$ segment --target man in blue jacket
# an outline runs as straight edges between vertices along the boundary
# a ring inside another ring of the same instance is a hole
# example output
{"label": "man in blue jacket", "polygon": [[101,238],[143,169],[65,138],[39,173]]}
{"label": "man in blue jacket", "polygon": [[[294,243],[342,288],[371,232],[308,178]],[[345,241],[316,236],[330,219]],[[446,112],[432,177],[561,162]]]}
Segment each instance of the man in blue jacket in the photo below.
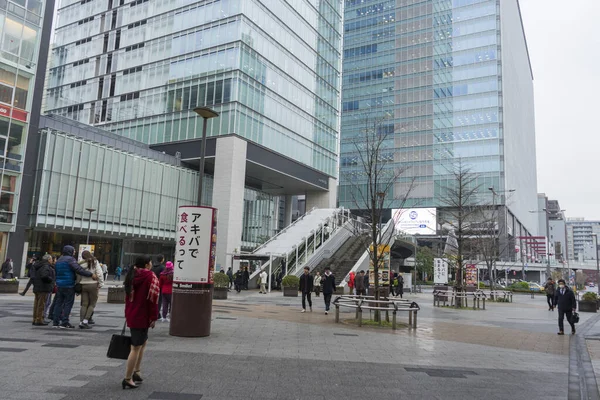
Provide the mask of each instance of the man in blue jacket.
{"label": "man in blue jacket", "polygon": [[58,328],[74,328],[69,321],[70,314],[74,303],[75,294],[76,274],[92,278],[97,281],[97,276],[91,272],[84,269],[79,265],[74,257],[75,250],[72,246],[68,245],[63,248],[62,255],[57,261],[55,266],[57,291],[56,295],[53,319],[53,327]]}

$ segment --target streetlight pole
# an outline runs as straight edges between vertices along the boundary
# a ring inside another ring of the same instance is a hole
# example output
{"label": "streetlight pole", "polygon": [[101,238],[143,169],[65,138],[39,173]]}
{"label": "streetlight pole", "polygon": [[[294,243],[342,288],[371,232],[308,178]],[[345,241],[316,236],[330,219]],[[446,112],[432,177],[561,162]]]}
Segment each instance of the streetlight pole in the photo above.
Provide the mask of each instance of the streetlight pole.
{"label": "streetlight pole", "polygon": [[199,181],[198,196],[197,205],[202,205],[203,183],[204,170],[205,162],[206,142],[207,120],[216,117],[220,114],[207,107],[198,107],[193,110],[203,118],[203,125],[201,147],[200,155],[199,176]]}
{"label": "streetlight pole", "polygon": [[600,261],[598,258],[598,235],[596,234],[592,234],[593,239],[594,237],[595,250],[595,254],[597,270],[596,287],[598,292],[600,293],[600,289],[598,289],[598,285],[600,285]]}
{"label": "streetlight pole", "polygon": [[89,245],[90,234],[91,226],[91,214],[96,210],[92,208],[86,208],[86,209],[89,213],[88,226],[88,230],[87,235],[86,244]]}

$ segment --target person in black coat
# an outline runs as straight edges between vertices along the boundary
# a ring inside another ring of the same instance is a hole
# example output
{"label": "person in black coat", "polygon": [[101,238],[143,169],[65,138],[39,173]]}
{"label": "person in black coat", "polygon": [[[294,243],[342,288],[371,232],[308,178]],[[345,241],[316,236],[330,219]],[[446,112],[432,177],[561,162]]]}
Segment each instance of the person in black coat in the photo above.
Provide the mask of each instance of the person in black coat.
{"label": "person in black coat", "polygon": [[35,295],[33,317],[33,321],[32,325],[37,326],[44,326],[49,324],[44,321],[44,311],[47,295],[53,291],[55,282],[55,274],[50,262],[53,256],[46,254],[41,261],[36,262],[31,268],[32,268],[31,274],[33,283],[33,291]]}
{"label": "person in black coat", "polygon": [[322,292],[324,297],[325,307],[326,309],[325,314],[327,315],[330,308],[331,297],[336,290],[335,277],[331,272],[329,267],[326,267],[321,283],[323,288]]}
{"label": "person in black coat", "polygon": [[559,330],[558,335],[564,335],[564,321],[565,314],[572,329],[572,334],[576,333],[575,325],[572,321],[573,312],[575,312],[577,307],[576,299],[574,293],[570,288],[566,286],[565,281],[562,279],[558,281],[558,287],[555,292],[555,300],[554,304],[556,304],[558,308],[558,318]]}
{"label": "person in black coat", "polygon": [[248,269],[248,267],[244,267],[243,276],[243,288],[244,290],[248,290],[249,279],[250,275]]}
{"label": "person in black coat", "polygon": [[234,277],[235,290],[239,293],[241,292],[243,285],[243,272],[240,268],[236,273]]}
{"label": "person in black coat", "polygon": [[313,279],[309,272],[309,267],[304,267],[304,274],[300,277],[299,288],[302,294],[302,312],[304,313],[306,310],[306,299],[308,299],[310,310],[312,313],[312,306],[311,293],[313,290]]}

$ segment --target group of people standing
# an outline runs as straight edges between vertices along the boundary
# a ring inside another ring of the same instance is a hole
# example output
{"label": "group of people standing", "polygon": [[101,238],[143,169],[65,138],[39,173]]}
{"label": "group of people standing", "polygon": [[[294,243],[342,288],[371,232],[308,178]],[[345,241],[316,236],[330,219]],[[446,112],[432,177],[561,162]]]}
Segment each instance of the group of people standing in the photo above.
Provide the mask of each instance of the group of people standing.
{"label": "group of people standing", "polygon": [[63,248],[61,256],[57,259],[50,254],[46,254],[40,258],[34,257],[28,265],[28,274],[30,279],[24,291],[20,293],[23,297],[31,285],[34,293],[33,321],[32,326],[46,326],[52,322],[54,328],[75,328],[70,322],[70,314],[77,294],[81,296],[80,320],[79,327],[83,329],[90,329],[94,322],[92,318],[98,298],[99,290],[104,284],[105,274],[100,264],[89,251],[84,251],[80,263],[74,257],[75,249],[68,245]]}

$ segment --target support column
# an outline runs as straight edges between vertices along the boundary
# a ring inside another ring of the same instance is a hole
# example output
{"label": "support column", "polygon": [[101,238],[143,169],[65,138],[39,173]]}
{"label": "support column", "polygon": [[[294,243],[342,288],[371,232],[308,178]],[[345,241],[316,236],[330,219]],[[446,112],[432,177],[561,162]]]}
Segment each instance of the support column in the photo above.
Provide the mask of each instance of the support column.
{"label": "support column", "polygon": [[216,149],[216,154],[212,202],[213,207],[218,208],[217,233],[218,237],[216,255],[216,262],[222,266],[232,265],[232,257],[226,253],[240,252],[243,223],[244,195],[246,164],[247,142],[236,136],[217,138]]}
{"label": "support column", "polygon": [[285,198],[284,220],[284,224],[283,228],[287,227],[288,226],[292,223],[292,215],[293,211],[292,206],[292,197],[294,197],[290,195],[286,195]]}
{"label": "support column", "polygon": [[328,187],[329,187],[328,191],[310,191],[306,192],[306,212],[308,213],[313,207],[320,208],[337,208],[337,192],[338,188],[337,184],[337,180],[333,178],[329,178]]}

